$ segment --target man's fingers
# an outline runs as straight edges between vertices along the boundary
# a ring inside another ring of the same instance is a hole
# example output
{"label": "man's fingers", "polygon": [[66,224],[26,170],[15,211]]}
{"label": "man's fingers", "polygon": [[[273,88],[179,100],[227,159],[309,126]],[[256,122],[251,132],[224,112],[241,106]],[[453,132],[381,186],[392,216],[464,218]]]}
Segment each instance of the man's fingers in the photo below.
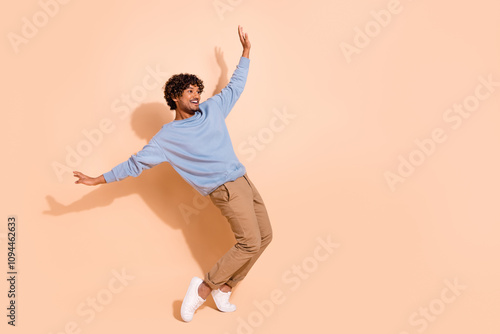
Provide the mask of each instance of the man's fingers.
{"label": "man's fingers", "polygon": [[238,31],[241,43],[245,46],[249,46],[250,42],[248,38],[248,34],[243,32],[243,27],[239,25],[238,27]]}
{"label": "man's fingers", "polygon": [[92,178],[80,172],[76,171],[74,171],[74,176],[78,178],[75,182],[75,184],[94,185],[95,185],[93,181],[92,183]]}
{"label": "man's fingers", "polygon": [[74,173],[74,176],[80,178],[78,179],[86,178],[87,176],[80,172],[76,171],[72,172]]}
{"label": "man's fingers", "polygon": [[243,42],[245,38],[245,36],[244,38],[243,27],[242,26],[238,26],[238,31],[240,39]]}
{"label": "man's fingers", "polygon": [[76,171],[74,171],[74,176],[78,178],[75,182],[75,184],[80,184],[84,183],[84,179],[85,179],[88,177],[80,172]]}

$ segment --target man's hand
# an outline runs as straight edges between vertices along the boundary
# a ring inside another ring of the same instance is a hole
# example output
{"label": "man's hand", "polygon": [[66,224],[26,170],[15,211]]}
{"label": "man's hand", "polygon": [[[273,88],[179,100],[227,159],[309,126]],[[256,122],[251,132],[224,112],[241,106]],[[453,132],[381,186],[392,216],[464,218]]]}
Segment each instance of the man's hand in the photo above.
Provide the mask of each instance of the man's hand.
{"label": "man's hand", "polygon": [[100,185],[98,184],[106,183],[106,181],[103,175],[99,175],[101,176],[95,178],[87,176],[80,172],[76,171],[74,171],[74,176],[78,178],[78,180],[74,182],[77,184],[82,184],[90,186]]}
{"label": "man's hand", "polygon": [[240,26],[238,26],[238,31],[240,40],[243,47],[243,52],[242,56],[248,58],[249,58],[249,54],[251,46],[250,39],[249,41],[248,34],[243,32],[243,28]]}

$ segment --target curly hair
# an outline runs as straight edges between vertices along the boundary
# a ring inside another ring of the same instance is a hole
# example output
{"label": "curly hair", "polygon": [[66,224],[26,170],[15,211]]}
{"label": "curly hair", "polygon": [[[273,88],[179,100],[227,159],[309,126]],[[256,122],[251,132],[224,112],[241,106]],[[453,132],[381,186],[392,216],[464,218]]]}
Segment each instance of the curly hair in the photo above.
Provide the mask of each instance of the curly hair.
{"label": "curly hair", "polygon": [[164,87],[164,97],[167,103],[171,110],[175,110],[177,107],[175,101],[172,99],[182,96],[183,91],[189,87],[189,85],[198,86],[200,95],[202,93],[204,88],[203,81],[196,76],[192,74],[187,74],[183,73],[174,75],[167,81]]}

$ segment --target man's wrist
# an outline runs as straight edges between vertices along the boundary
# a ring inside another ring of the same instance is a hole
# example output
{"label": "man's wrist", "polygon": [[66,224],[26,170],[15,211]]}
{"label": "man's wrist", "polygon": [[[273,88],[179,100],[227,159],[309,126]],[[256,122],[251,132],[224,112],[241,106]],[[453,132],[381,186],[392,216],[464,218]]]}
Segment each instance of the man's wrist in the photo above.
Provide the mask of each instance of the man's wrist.
{"label": "man's wrist", "polygon": [[99,175],[101,176],[97,177],[98,184],[100,184],[107,183],[103,175]]}
{"label": "man's wrist", "polygon": [[242,55],[242,57],[249,58],[250,49],[244,49]]}

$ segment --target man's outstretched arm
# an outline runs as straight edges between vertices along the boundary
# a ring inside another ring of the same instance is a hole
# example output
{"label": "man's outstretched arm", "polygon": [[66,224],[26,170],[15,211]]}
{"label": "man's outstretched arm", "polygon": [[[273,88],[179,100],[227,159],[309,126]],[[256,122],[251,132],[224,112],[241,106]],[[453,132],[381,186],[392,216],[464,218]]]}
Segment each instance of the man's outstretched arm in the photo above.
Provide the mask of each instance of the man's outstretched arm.
{"label": "man's outstretched arm", "polygon": [[141,150],[127,160],[114,167],[112,170],[97,177],[90,177],[78,171],[74,171],[74,176],[79,179],[74,183],[78,184],[82,184],[91,186],[118,181],[122,180],[129,176],[137,177],[141,174],[143,170],[149,169],[163,162],[167,161],[163,151],[154,138]]}

